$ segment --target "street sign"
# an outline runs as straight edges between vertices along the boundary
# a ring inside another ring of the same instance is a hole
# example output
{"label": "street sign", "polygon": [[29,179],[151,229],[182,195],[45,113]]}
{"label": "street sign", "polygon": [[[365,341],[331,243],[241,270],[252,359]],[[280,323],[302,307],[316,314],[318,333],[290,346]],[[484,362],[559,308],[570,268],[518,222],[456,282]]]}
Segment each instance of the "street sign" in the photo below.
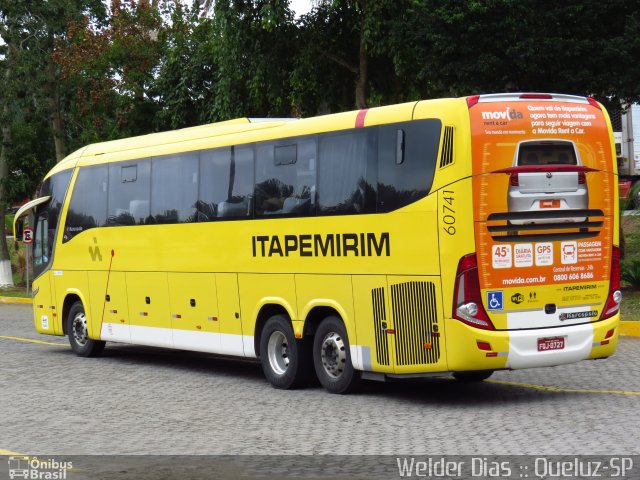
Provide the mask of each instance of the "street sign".
{"label": "street sign", "polygon": [[23,233],[23,243],[26,244],[32,244],[33,242],[33,228],[27,227],[25,227]]}

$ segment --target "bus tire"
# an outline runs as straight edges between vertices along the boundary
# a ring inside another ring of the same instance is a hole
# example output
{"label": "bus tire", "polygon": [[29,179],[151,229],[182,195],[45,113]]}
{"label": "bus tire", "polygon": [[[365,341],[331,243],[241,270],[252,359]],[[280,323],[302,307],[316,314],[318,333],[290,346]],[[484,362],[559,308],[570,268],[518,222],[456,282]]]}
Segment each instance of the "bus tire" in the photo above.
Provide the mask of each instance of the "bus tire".
{"label": "bus tire", "polygon": [[483,381],[489,378],[493,373],[492,369],[487,371],[473,371],[455,372],[453,375],[456,380],[460,382],[468,383],[479,382]]}
{"label": "bus tire", "polygon": [[346,329],[341,319],[335,316],[329,316],[322,321],[316,330],[313,347],[313,357],[316,374],[321,384],[329,393],[344,394],[352,392],[360,385],[360,374],[354,368],[351,361],[349,345]]}
{"label": "bus tire", "polygon": [[84,307],[81,301],[77,301],[72,305],[67,318],[67,333],[72,350],[77,355],[83,357],[92,357],[99,356],[105,348],[105,341],[93,340],[88,337],[87,322]]}
{"label": "bus tire", "polygon": [[290,320],[285,315],[274,315],[267,320],[260,337],[260,358],[265,377],[277,389],[292,389],[306,386],[312,373],[311,369],[310,348],[307,340],[296,340]]}

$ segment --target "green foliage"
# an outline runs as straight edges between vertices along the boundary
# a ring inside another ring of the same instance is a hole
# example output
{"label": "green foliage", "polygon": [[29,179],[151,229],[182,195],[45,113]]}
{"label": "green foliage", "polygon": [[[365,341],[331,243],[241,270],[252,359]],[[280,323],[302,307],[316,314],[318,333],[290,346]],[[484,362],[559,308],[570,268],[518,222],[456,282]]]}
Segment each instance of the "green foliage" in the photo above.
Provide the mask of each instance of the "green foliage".
{"label": "green foliage", "polygon": [[25,119],[16,119],[11,126],[12,142],[8,157],[8,174],[4,181],[5,194],[10,205],[33,197],[37,187],[46,173],[55,163],[55,156],[51,143],[41,141],[51,134],[44,121],[28,123]]}
{"label": "green foliage", "polygon": [[623,262],[621,266],[621,280],[625,282],[635,289],[640,291],[640,259],[635,259]]}
{"label": "green foliage", "polygon": [[6,214],[5,217],[5,228],[7,232],[11,232],[13,228],[13,222],[15,215],[13,214]]}
{"label": "green foliage", "polygon": [[355,94],[354,87],[357,73],[358,53],[358,14],[353,4],[347,1],[322,2],[313,11],[299,19],[296,43],[299,47],[295,60],[295,64],[290,76],[291,88],[291,100],[299,114],[307,116],[341,110],[351,109],[355,107]]}
{"label": "green foliage", "polygon": [[171,21],[163,33],[161,40],[165,47],[158,74],[154,81],[153,88],[154,94],[161,100],[157,118],[159,129],[172,129],[206,123],[205,111],[212,101],[211,85],[215,82],[216,67],[211,60],[211,43],[213,36],[213,22],[209,19],[200,19],[198,8],[185,9],[178,4],[169,10]]}
{"label": "green foliage", "polygon": [[624,203],[624,210],[635,210],[640,208],[640,182],[637,182],[632,185],[627,195],[626,201]]}
{"label": "green foliage", "polygon": [[[629,216],[621,216],[620,220],[621,228],[621,246],[624,245],[624,256],[621,262],[621,278],[633,286],[633,278],[635,274],[639,273],[637,265],[640,264],[640,216],[631,215]],[[624,275],[626,271],[629,279],[625,280]]]}
{"label": "green foliage", "polygon": [[483,2],[459,2],[455,0],[425,0],[413,2],[405,17],[404,34],[395,36],[396,63],[402,72],[430,84],[437,95],[459,95],[510,90],[527,91],[547,91],[594,95],[606,102],[615,102],[619,98],[638,99],[638,66],[625,60],[638,54],[638,4],[621,0],[595,1],[544,2],[540,0],[491,0]]}
{"label": "green foliage", "polygon": [[153,93],[153,86],[164,48],[164,31],[166,27],[160,11],[145,1],[131,2],[112,1],[111,15],[102,23],[92,22],[86,17],[69,24],[66,42],[58,42],[54,60],[63,72],[65,83],[75,92],[70,98],[70,114],[76,121],[75,126],[80,127],[73,137],[79,138],[78,147],[87,143],[147,133],[154,130],[156,123],[154,119],[159,109]]}
{"label": "green foliage", "polygon": [[625,291],[623,295],[621,306],[621,319],[625,321],[640,321],[640,292],[636,291]]}
{"label": "green foliage", "polygon": [[225,0],[216,0],[215,5],[215,15],[213,21],[213,37],[209,45],[210,60],[216,67],[216,77],[212,86],[213,96],[207,112],[207,118],[212,121],[247,116],[251,117],[288,116],[291,109],[288,101],[289,83],[288,73],[291,69],[291,63],[296,46],[293,19],[287,0],[262,0],[229,2]]}
{"label": "green foliage", "polygon": [[[58,145],[64,155],[68,132],[63,129],[65,102],[73,95],[71,85],[62,79],[61,70],[54,61],[55,46],[66,41],[67,26],[87,16],[98,22],[104,19],[105,13],[104,6],[100,0],[52,0],[45,2],[34,2],[26,0],[0,0],[0,34],[5,44],[4,56],[0,58],[0,73],[3,79],[3,87],[0,91],[0,103],[3,143],[0,158],[6,170],[2,175],[2,198],[7,206],[34,195],[37,184],[56,161],[56,150],[54,146],[54,134],[58,135]],[[57,134],[52,120],[57,113],[60,120]]]}

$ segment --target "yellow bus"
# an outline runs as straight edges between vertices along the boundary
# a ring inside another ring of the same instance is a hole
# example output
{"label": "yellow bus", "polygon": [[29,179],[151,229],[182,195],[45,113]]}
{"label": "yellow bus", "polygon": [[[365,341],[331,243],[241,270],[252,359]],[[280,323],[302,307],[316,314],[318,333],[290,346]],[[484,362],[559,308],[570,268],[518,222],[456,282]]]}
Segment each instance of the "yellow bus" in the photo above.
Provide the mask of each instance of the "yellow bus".
{"label": "yellow bus", "polygon": [[359,381],[447,374],[465,381],[481,381],[497,370],[549,366],[611,356],[617,346],[620,304],[617,175],[611,124],[604,107],[591,98],[553,94],[508,94],[422,101],[304,119],[244,119],[90,145],[61,160],[45,178],[38,197],[17,212],[17,223],[28,217],[34,228],[34,322],[38,333],[68,336],[73,351],[80,356],[98,356],[107,342],[130,343],[260,359],[266,377],[275,388],[295,388],[317,379],[328,392],[343,393],[353,390]]}

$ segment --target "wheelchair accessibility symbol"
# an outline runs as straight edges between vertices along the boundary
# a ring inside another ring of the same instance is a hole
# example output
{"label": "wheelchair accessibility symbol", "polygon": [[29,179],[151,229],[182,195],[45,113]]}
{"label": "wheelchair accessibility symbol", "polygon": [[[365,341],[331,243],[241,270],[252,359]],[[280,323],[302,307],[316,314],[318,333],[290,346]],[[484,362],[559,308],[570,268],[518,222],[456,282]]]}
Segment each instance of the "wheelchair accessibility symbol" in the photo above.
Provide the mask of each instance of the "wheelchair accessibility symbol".
{"label": "wheelchair accessibility symbol", "polygon": [[487,292],[487,302],[486,304],[489,310],[502,310],[504,304],[503,291],[491,291]]}

